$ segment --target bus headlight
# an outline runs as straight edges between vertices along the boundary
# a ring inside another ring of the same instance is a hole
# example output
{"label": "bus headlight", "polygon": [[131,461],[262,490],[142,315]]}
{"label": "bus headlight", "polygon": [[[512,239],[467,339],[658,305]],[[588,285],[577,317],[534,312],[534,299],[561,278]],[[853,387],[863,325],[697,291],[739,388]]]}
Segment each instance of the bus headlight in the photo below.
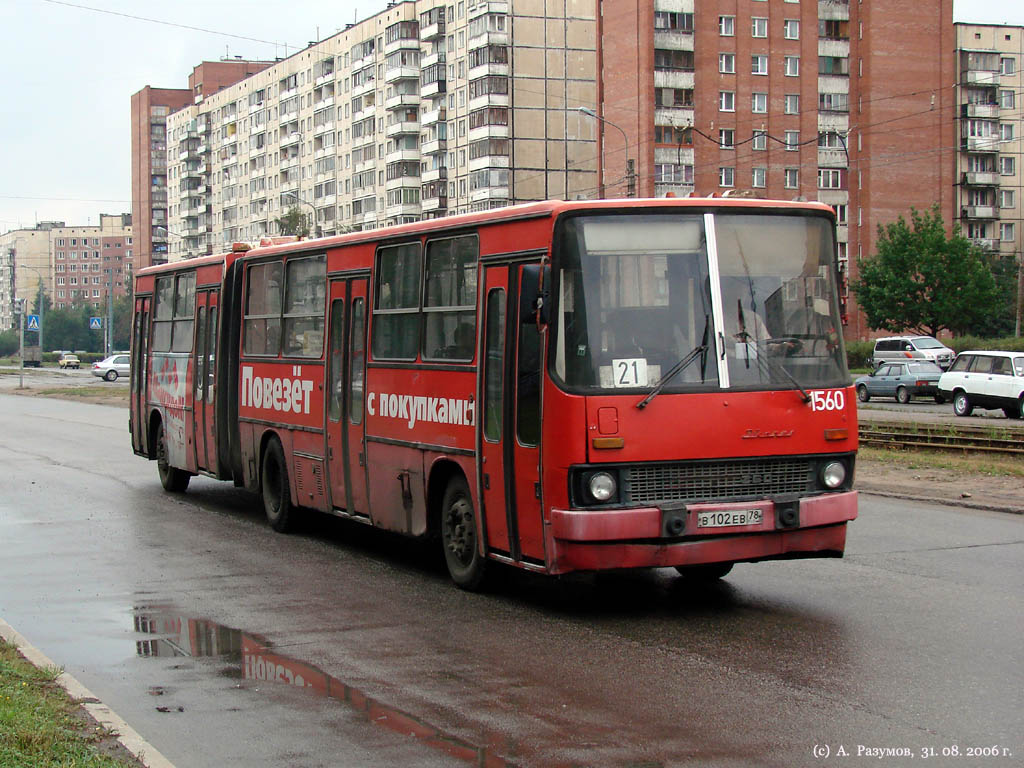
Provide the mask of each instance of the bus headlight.
{"label": "bus headlight", "polygon": [[617,485],[615,479],[609,472],[596,472],[589,477],[587,484],[587,489],[592,498],[599,502],[606,502],[614,498],[617,490]]}
{"label": "bus headlight", "polygon": [[844,482],[846,478],[846,469],[843,463],[838,461],[833,461],[825,465],[822,469],[820,475],[822,483],[825,488],[832,490],[840,487]]}

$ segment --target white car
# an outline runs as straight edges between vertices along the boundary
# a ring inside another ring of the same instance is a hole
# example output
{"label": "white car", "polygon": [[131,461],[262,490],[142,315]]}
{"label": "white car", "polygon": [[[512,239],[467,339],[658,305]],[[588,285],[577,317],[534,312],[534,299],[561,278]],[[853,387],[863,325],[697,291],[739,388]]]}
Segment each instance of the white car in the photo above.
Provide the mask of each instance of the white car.
{"label": "white car", "polygon": [[117,354],[106,358],[99,362],[93,364],[92,369],[92,374],[107,381],[114,381],[121,375],[127,376],[130,372],[130,359],[128,354]]}
{"label": "white car", "polygon": [[942,374],[938,383],[939,397],[952,400],[954,412],[959,416],[969,416],[975,407],[986,409],[1002,409],[1008,418],[1024,418],[1024,352],[980,350],[961,352],[948,371]]}

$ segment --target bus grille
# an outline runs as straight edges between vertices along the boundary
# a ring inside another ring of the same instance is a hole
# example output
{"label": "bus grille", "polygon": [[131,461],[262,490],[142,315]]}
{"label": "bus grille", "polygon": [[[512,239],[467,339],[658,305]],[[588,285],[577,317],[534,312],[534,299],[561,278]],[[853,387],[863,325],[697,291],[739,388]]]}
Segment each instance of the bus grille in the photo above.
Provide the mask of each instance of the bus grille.
{"label": "bus grille", "polygon": [[813,462],[805,458],[787,459],[702,461],[681,463],[632,465],[624,470],[624,496],[628,503],[654,503],[670,501],[725,501],[768,497],[781,494],[804,493],[815,490]]}

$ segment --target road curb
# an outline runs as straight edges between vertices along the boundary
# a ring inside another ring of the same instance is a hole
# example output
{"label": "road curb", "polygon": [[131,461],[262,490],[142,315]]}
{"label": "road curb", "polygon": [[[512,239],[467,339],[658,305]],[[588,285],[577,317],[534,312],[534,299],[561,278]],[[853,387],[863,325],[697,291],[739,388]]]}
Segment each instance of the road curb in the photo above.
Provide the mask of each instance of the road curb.
{"label": "road curb", "polygon": [[[79,704],[84,708],[97,723],[115,734],[119,742],[142,763],[149,768],[175,768],[175,766],[126,722],[101,701],[77,679],[65,671],[56,678],[56,682]],[[0,637],[12,644],[33,664],[38,667],[59,667],[53,661],[32,645],[6,621],[0,618]]]}
{"label": "road curb", "polygon": [[913,495],[896,492],[858,487],[856,489],[859,493],[897,499],[938,504],[951,507],[966,508],[984,511],[992,511],[1018,515],[1024,515],[1024,507],[1016,507],[991,503],[977,502],[966,499],[950,499],[934,497]]}

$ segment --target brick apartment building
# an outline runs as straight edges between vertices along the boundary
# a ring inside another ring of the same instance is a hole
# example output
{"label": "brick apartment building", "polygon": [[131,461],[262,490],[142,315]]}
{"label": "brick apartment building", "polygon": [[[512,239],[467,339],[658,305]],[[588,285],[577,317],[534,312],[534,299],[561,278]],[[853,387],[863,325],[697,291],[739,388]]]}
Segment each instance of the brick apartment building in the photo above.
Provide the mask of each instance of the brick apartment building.
{"label": "brick apartment building", "polygon": [[[938,202],[948,220],[956,209],[956,154],[960,132],[952,0],[707,0],[676,0],[579,2],[575,0],[486,0],[445,4],[424,0],[390,4],[386,10],[219,90],[208,89],[166,116],[167,258],[185,258],[277,232],[276,218],[297,205],[324,235],[544,198],[580,198],[745,192],[769,198],[820,200],[836,207],[839,219],[839,257],[847,279],[855,277],[856,259],[872,254],[878,225]],[[866,338],[870,332],[848,294],[849,338]],[[159,188],[155,169],[137,194]],[[161,254],[159,235],[150,241],[150,261]],[[159,220],[163,209],[153,205],[146,222]]]}

